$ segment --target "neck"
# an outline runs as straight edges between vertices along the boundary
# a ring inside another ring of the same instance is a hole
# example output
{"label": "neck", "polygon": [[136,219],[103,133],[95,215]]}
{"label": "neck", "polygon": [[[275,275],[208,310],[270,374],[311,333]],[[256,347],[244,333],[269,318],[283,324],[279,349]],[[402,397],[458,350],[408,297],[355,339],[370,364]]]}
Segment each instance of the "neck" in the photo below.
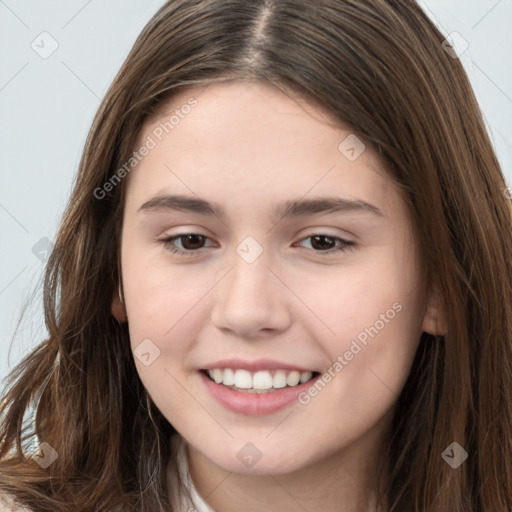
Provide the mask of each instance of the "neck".
{"label": "neck", "polygon": [[378,479],[378,466],[383,462],[382,443],[381,436],[374,436],[373,443],[368,439],[362,439],[348,448],[329,454],[317,462],[287,474],[278,474],[252,475],[232,473],[221,468],[191,446],[187,446],[189,470],[191,477],[198,492],[212,508],[219,512],[258,512],[262,510],[270,512],[294,512],[335,510],[339,512],[381,512],[386,509],[378,505],[377,495]]}

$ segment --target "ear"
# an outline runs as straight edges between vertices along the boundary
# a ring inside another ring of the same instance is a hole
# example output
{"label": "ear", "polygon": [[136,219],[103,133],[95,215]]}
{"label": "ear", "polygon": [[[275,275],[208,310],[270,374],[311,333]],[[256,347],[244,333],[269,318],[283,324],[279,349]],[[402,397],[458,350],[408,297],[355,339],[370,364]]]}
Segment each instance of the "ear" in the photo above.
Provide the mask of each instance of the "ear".
{"label": "ear", "polygon": [[437,286],[432,286],[429,292],[428,291],[427,302],[423,320],[422,331],[435,335],[446,335],[448,328],[445,302],[441,296]]}
{"label": "ear", "polygon": [[112,315],[117,319],[119,323],[123,323],[127,322],[127,314],[126,309],[120,297],[120,291],[116,290],[113,296],[111,308]]}

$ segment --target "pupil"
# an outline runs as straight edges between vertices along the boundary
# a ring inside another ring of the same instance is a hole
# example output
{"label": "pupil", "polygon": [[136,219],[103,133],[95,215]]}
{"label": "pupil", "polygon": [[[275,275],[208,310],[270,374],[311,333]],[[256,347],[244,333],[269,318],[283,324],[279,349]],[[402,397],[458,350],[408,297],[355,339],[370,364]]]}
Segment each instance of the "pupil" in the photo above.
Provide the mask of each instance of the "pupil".
{"label": "pupil", "polygon": [[[182,243],[185,248],[191,250],[196,248],[200,248],[203,242],[203,236],[201,235],[190,234],[183,237]],[[200,247],[195,247],[195,245],[197,245]],[[192,245],[192,247],[189,246]]]}
{"label": "pupil", "polygon": [[[322,236],[313,236],[312,239],[312,245],[314,248],[321,249],[330,249],[333,247],[333,243],[331,238],[324,235],[320,235]],[[331,240],[332,241],[323,244],[320,242],[320,247],[314,247],[319,244],[318,243],[318,242],[324,240],[323,241],[327,240]]]}

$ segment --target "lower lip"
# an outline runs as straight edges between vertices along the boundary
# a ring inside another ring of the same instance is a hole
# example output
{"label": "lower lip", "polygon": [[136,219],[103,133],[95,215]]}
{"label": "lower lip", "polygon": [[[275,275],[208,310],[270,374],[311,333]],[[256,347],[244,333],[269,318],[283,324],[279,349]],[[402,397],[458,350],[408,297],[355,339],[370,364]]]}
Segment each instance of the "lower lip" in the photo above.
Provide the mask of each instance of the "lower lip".
{"label": "lower lip", "polygon": [[199,373],[207,389],[216,401],[232,412],[247,415],[262,415],[274,413],[284,408],[298,399],[298,395],[307,389],[316,382],[320,375],[312,379],[305,383],[292,387],[288,386],[277,390],[266,393],[254,393],[238,392],[223,385],[215,383],[201,370]]}

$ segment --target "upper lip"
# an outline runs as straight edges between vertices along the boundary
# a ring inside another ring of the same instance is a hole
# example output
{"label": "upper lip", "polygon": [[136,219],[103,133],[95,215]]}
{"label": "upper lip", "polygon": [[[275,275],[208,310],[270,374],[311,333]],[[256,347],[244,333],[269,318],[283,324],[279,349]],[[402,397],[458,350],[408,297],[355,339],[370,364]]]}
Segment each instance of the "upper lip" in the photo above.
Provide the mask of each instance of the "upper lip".
{"label": "upper lip", "polygon": [[254,372],[260,370],[276,370],[281,369],[293,371],[293,370],[301,372],[313,371],[311,369],[271,359],[266,359],[246,360],[238,358],[221,359],[201,368],[205,370],[218,368],[243,369]]}

